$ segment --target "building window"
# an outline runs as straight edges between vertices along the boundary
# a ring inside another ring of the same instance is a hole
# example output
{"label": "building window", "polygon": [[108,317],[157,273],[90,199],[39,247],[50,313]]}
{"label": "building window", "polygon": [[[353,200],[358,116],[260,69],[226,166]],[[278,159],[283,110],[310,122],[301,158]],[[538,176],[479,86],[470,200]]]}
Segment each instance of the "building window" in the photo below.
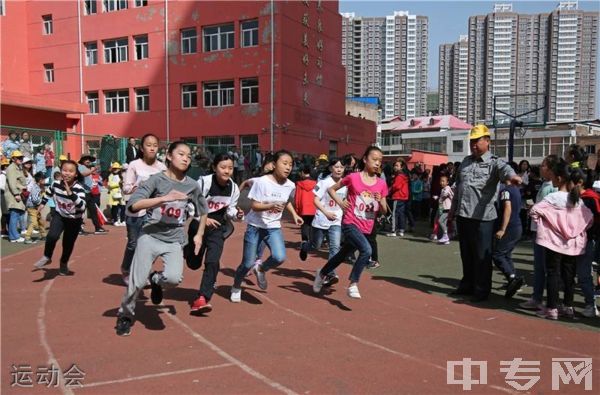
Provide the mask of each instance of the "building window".
{"label": "building window", "polygon": [[207,52],[213,51],[224,50],[234,48],[234,24],[223,25],[203,28],[204,40],[204,51]]}
{"label": "building window", "polygon": [[122,39],[108,40],[104,42],[104,63],[113,63],[126,62],[128,59],[128,38],[120,38]]}
{"label": "building window", "polygon": [[209,107],[230,106],[234,104],[234,81],[220,81],[216,82],[204,83],[204,107]]}
{"label": "building window", "polygon": [[97,5],[96,0],[86,0],[84,1],[85,15],[89,15],[96,14],[97,12]]}
{"label": "building window", "polygon": [[89,42],[84,44],[85,45],[86,61],[86,65],[89,66],[98,64],[98,52],[97,43],[95,42]]}
{"label": "building window", "polygon": [[89,92],[85,95],[87,96],[87,101],[89,108],[89,114],[98,114],[99,112],[99,101],[98,92]]}
{"label": "building window", "polygon": [[182,54],[191,54],[197,52],[197,35],[196,28],[185,29],[181,30],[181,50]]}
{"label": "building window", "polygon": [[43,34],[45,35],[49,35],[53,34],[53,24],[52,15],[44,15],[42,16],[43,22]]}
{"label": "building window", "polygon": [[258,20],[252,20],[250,21],[245,21],[241,23],[241,46],[244,47],[258,46]]}
{"label": "building window", "polygon": [[197,84],[185,84],[181,86],[182,98],[182,108],[197,108]]}
{"label": "building window", "polygon": [[129,90],[121,90],[117,91],[104,91],[105,101],[105,113],[122,113],[129,112]]}
{"label": "building window", "polygon": [[5,0],[0,0],[0,16],[4,16],[5,14],[5,9],[6,7]]}
{"label": "building window", "polygon": [[134,37],[135,45],[135,59],[138,60],[147,59],[149,56],[148,40],[148,36],[146,35],[140,35],[142,36],[138,36]]}
{"label": "building window", "polygon": [[453,140],[452,143],[452,152],[455,153],[462,153],[463,151],[463,141],[461,140]]}
{"label": "building window", "polygon": [[241,104],[254,104],[259,102],[259,93],[258,78],[250,78],[246,79],[241,79]]}
{"label": "building window", "polygon": [[147,88],[137,88],[135,89],[136,99],[136,111],[139,112],[144,112],[149,111],[149,89]]}
{"label": "building window", "polygon": [[46,83],[52,83],[55,81],[54,76],[54,67],[53,63],[48,63],[50,64],[44,64],[44,68],[45,74],[44,78]]}
{"label": "building window", "polygon": [[126,0],[103,0],[104,13],[105,12],[111,12],[126,9],[128,8],[128,1]]}
{"label": "building window", "polygon": [[143,7],[148,5],[148,1],[146,0],[135,0],[135,7]]}

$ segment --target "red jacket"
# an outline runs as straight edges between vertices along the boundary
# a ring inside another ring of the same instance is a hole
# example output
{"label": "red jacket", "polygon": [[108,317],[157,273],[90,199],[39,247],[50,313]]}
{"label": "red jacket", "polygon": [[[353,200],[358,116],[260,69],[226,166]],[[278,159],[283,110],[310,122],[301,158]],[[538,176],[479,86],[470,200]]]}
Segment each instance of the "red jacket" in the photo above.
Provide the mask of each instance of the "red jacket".
{"label": "red jacket", "polygon": [[407,175],[403,173],[399,173],[401,174],[396,175],[390,190],[392,200],[409,200],[409,187],[410,183]]}
{"label": "red jacket", "polygon": [[316,208],[314,204],[314,196],[313,190],[317,182],[311,179],[306,179],[296,183],[295,200],[295,208],[298,215],[316,215]]}

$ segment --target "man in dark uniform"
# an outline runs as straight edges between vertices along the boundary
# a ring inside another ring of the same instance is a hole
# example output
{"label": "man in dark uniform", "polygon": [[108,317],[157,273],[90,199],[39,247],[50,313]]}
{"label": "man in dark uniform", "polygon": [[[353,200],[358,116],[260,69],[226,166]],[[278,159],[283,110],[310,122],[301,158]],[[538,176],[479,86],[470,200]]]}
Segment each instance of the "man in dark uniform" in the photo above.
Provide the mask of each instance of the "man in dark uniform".
{"label": "man in dark uniform", "polygon": [[489,152],[490,140],[490,133],[486,125],[476,125],[471,129],[469,138],[471,154],[464,159],[456,175],[456,190],[447,222],[451,223],[456,215],[459,237],[463,274],[459,287],[453,294],[458,295],[472,295],[471,302],[480,302],[487,299],[491,291],[492,263],[492,245],[494,233],[494,224],[497,217],[495,206],[498,184],[507,180],[517,184],[521,184],[521,179],[507,163],[493,155]]}

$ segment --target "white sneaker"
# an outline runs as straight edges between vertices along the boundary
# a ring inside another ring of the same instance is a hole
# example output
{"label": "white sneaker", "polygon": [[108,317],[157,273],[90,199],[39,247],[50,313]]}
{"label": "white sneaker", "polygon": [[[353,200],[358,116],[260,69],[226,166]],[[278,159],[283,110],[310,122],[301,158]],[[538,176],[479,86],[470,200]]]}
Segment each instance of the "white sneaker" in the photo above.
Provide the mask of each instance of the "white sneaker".
{"label": "white sneaker", "polygon": [[320,270],[317,270],[315,274],[315,276],[313,284],[313,291],[314,293],[318,293],[321,291],[323,284],[324,280],[323,276],[321,276]]}
{"label": "white sneaker", "polygon": [[397,236],[402,237],[404,237],[404,231],[399,231],[397,234]]}
{"label": "white sneaker", "polygon": [[581,313],[584,317],[591,318],[597,317],[599,314],[598,310],[595,304],[590,304],[586,306],[585,307],[581,312]]}
{"label": "white sneaker", "polygon": [[26,240],[22,237],[19,238],[14,240],[10,240],[11,243],[22,243]]}
{"label": "white sneaker", "polygon": [[361,298],[357,284],[352,284],[349,288],[348,286],[347,292],[348,296],[352,298],[359,299]]}
{"label": "white sneaker", "polygon": [[239,288],[232,287],[231,290],[230,301],[234,303],[240,303],[241,301],[241,296],[242,290]]}
{"label": "white sneaker", "polygon": [[44,256],[38,260],[34,265],[34,267],[38,268],[38,269],[51,263],[51,259],[45,256]]}
{"label": "white sneaker", "polygon": [[32,232],[32,234],[39,234],[39,231],[38,231],[34,229]]}
{"label": "white sneaker", "polygon": [[396,232],[389,232],[391,233],[387,233],[386,236],[389,237],[395,237],[397,236]]}
{"label": "white sneaker", "polygon": [[258,270],[262,266],[258,265],[253,266],[253,270],[257,278],[258,285],[260,289],[265,290],[266,290],[268,285],[267,282],[265,272]]}

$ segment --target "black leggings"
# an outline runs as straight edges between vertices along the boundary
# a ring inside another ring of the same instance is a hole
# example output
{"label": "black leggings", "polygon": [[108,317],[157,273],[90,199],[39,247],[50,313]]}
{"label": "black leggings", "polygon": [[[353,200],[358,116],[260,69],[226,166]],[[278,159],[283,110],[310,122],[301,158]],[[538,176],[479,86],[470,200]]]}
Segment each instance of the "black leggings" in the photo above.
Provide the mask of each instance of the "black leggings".
{"label": "black leggings", "polygon": [[308,241],[311,239],[312,226],[312,222],[314,218],[314,215],[303,215],[301,216],[304,222],[302,226],[301,227],[301,239],[303,242]]}
{"label": "black leggings", "polygon": [[44,256],[51,259],[57,242],[60,238],[61,235],[64,231],[62,245],[63,248],[60,262],[66,264],[71,256],[75,242],[81,229],[82,219],[78,219],[66,218],[55,212],[52,217],[49,230],[46,239],[44,251]]}
{"label": "black leggings", "polygon": [[545,253],[546,256],[545,261],[547,277],[547,308],[557,308],[559,303],[559,292],[561,279],[563,284],[564,294],[563,304],[567,307],[573,307],[574,290],[575,284],[574,280],[576,269],[576,257],[562,254],[546,248]]}
{"label": "black leggings", "polygon": [[115,222],[119,221],[121,222],[125,222],[125,205],[114,205],[112,206],[111,207],[111,217],[114,223]]}

